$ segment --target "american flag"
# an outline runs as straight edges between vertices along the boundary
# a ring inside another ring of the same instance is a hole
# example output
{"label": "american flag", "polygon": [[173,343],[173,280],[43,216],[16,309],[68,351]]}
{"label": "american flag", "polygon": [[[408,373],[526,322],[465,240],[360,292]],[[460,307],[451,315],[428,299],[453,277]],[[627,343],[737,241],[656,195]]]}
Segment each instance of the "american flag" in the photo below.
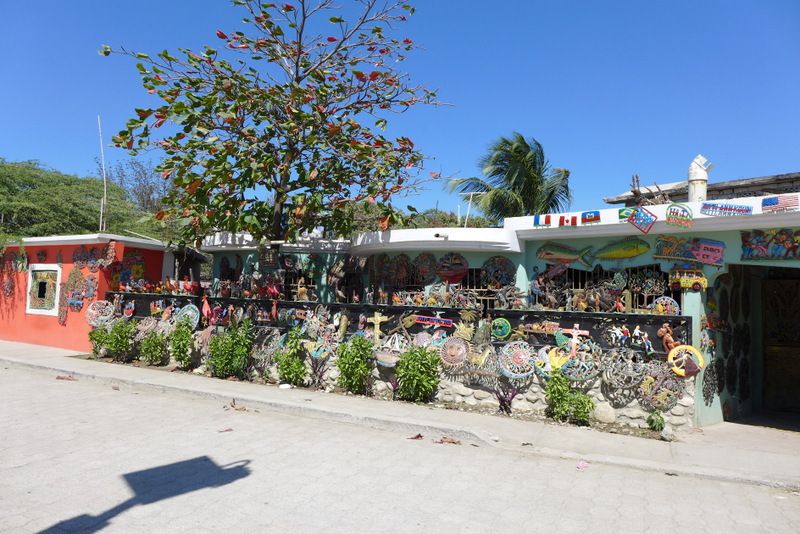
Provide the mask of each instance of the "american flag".
{"label": "american flag", "polygon": [[787,211],[797,211],[799,206],[798,194],[792,194],[790,195],[781,195],[762,199],[762,213],[775,213]]}

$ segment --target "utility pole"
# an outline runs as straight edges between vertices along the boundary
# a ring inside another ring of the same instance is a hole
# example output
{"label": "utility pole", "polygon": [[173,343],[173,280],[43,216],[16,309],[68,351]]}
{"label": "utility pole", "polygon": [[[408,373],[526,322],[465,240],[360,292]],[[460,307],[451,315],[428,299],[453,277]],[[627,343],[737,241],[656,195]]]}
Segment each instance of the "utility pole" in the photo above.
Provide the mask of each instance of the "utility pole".
{"label": "utility pole", "polygon": [[472,201],[473,197],[478,192],[469,192],[467,193],[460,193],[458,194],[465,195],[469,195],[468,206],[467,211],[465,217],[464,228],[467,228],[468,220],[471,208]]}
{"label": "utility pole", "polygon": [[97,118],[100,146],[101,168],[103,183],[103,194],[100,205],[100,209],[99,232],[103,232],[106,228],[106,222],[105,222],[107,207],[107,177],[105,164],[103,140],[100,115],[98,114]]}

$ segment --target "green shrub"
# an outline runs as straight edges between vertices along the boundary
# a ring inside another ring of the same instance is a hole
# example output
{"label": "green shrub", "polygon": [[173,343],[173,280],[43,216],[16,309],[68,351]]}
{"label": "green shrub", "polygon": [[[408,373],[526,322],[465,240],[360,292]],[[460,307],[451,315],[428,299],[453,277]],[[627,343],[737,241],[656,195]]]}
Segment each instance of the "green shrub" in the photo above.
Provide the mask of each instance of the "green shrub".
{"label": "green shrub", "polygon": [[108,355],[114,357],[114,359],[122,361],[129,361],[133,359],[134,353],[134,342],[133,337],[136,325],[134,320],[119,320],[114,323],[109,332],[106,347]]}
{"label": "green shrub", "polygon": [[253,335],[249,319],[237,325],[232,326],[225,332],[211,338],[209,345],[209,353],[208,366],[213,376],[221,378],[236,377],[245,378],[253,345]]}
{"label": "green shrub", "polygon": [[279,379],[283,383],[299,386],[304,385],[308,374],[305,362],[305,349],[302,343],[302,331],[298,328],[293,328],[287,335],[283,348],[275,354],[275,358]]}
{"label": "green shrub", "polygon": [[341,387],[350,392],[360,394],[370,394],[367,387],[373,366],[372,362],[373,348],[372,343],[363,336],[354,336],[347,342],[338,347],[336,365],[339,371],[338,383]]}
{"label": "green shrub", "polygon": [[659,411],[655,411],[650,413],[646,421],[650,430],[657,432],[663,431],[665,427],[665,421],[663,416]]}
{"label": "green shrub", "polygon": [[439,355],[436,351],[427,349],[423,347],[415,347],[401,355],[396,367],[396,373],[399,384],[398,395],[400,399],[415,402],[424,402],[430,400],[436,393],[439,383],[439,370],[440,360]]}
{"label": "green shrub", "polygon": [[166,338],[163,334],[156,331],[151,331],[143,338],[139,345],[139,359],[150,365],[165,365],[168,361],[168,354],[166,344]]}
{"label": "green shrub", "polygon": [[178,322],[169,336],[168,343],[169,354],[177,363],[182,368],[187,368],[191,366],[192,362],[193,340],[193,330],[189,321],[185,319]]}
{"label": "green shrub", "polygon": [[558,421],[584,425],[588,425],[590,416],[594,408],[594,403],[589,395],[581,391],[572,388],[568,379],[557,370],[547,383],[545,390],[549,416]]}
{"label": "green shrub", "polygon": [[110,332],[103,326],[95,328],[89,332],[89,339],[92,345],[92,354],[95,356],[99,356],[103,350],[107,348],[110,336]]}

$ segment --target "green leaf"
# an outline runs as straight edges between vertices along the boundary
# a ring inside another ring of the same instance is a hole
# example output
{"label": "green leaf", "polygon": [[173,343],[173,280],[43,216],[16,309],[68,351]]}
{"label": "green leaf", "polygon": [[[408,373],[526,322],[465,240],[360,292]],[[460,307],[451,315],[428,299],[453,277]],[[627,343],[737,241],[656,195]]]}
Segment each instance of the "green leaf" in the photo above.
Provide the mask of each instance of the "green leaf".
{"label": "green leaf", "polygon": [[104,56],[108,56],[112,53],[112,48],[108,45],[102,45],[101,49],[97,52],[101,55]]}
{"label": "green leaf", "polygon": [[340,17],[332,17],[328,20],[332,23],[343,23],[344,21],[344,19]]}

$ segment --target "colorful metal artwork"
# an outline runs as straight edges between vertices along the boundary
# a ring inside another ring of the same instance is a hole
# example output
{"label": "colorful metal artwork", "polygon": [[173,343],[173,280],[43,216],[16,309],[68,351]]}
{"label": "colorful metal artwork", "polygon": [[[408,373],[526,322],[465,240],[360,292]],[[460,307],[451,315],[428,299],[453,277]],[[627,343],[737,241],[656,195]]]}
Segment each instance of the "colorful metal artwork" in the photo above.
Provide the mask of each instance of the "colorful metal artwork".
{"label": "colorful metal artwork", "polygon": [[458,337],[449,337],[444,342],[440,349],[440,357],[443,367],[451,370],[456,369],[465,364],[470,352],[470,346],[469,342]]}
{"label": "colorful metal artwork", "polygon": [[753,207],[748,205],[725,203],[704,202],[701,207],[700,213],[708,216],[725,217],[735,216],[752,215],[753,211]]}
{"label": "colorful metal artwork", "polygon": [[437,274],[440,279],[449,283],[459,283],[467,274],[469,266],[467,260],[459,253],[450,252],[444,255],[440,260],[437,266]]}
{"label": "colorful metal artwork", "polygon": [[597,260],[621,260],[630,259],[642,255],[650,250],[650,245],[645,241],[637,237],[631,237],[626,239],[608,244],[593,253],[592,257]]}
{"label": "colorful metal artwork", "polygon": [[657,238],[653,257],[657,259],[677,260],[687,262],[693,262],[716,266],[721,266],[723,261],[725,246],[725,242],[701,238],[686,238],[664,235]]}
{"label": "colorful metal artwork", "polygon": [[144,318],[137,323],[135,329],[134,340],[138,343],[142,342],[150,333],[158,330],[159,326],[159,320],[156,318],[151,316]]}
{"label": "colorful metal artwork", "polygon": [[641,360],[640,353],[632,349],[620,348],[614,348],[607,352],[604,359],[602,378],[603,382],[613,389],[628,389],[637,387],[644,379],[647,369],[646,365]]}
{"label": "colorful metal artwork", "polygon": [[[28,306],[32,309],[41,310],[54,310],[56,306],[56,298],[58,279],[58,272],[54,270],[33,270],[31,273],[31,286],[29,292]],[[9,278],[14,278],[11,274]]]}
{"label": "colorful metal artwork", "polygon": [[683,228],[691,228],[693,225],[693,214],[691,208],[683,204],[673,203],[667,209],[665,219],[665,224],[672,226]]}
{"label": "colorful metal artwork", "polygon": [[553,242],[546,242],[537,250],[537,258],[542,259],[546,261],[558,263],[568,264],[576,262],[587,267],[592,267],[591,256],[592,247],[586,247],[579,251],[573,247]]}
{"label": "colorful metal artwork", "polygon": [[86,281],[79,268],[73,268],[67,280],[66,285],[69,309],[75,312],[79,312],[83,307],[84,301],[86,294]]}
{"label": "colorful metal artwork", "polygon": [[651,362],[646,364],[647,368],[643,379],[638,388],[640,404],[654,411],[666,412],[675,407],[685,391],[684,382],[673,373],[670,366],[664,362]]}
{"label": "colorful metal artwork", "polygon": [[1,273],[4,274],[2,285],[3,287],[3,295],[5,298],[9,298],[13,296],[15,288],[15,277],[13,273]]}
{"label": "colorful metal artwork", "polygon": [[663,296],[655,299],[651,307],[653,313],[657,315],[680,315],[680,306],[676,300],[667,296]]}
{"label": "colorful metal artwork", "polygon": [[657,216],[645,208],[643,207],[636,207],[633,211],[627,221],[629,223],[635,227],[641,232],[646,234],[650,231],[657,220]]}
{"label": "colorful metal artwork", "polygon": [[670,271],[670,276],[669,280],[670,288],[675,291],[691,290],[697,292],[707,289],[708,285],[708,281],[702,269],[684,269],[678,268]]}
{"label": "colorful metal artwork", "polygon": [[794,193],[764,198],[761,202],[762,213],[778,213],[794,211],[798,211],[800,204],[797,193]]}
{"label": "colorful metal artwork", "polygon": [[600,212],[595,210],[596,211],[587,211],[581,213],[581,224],[583,225],[600,224],[601,220]]}
{"label": "colorful metal artwork", "polygon": [[673,372],[677,375],[684,378],[689,378],[695,376],[702,370],[705,365],[704,357],[701,352],[691,345],[679,345],[671,350],[667,356],[667,360],[670,365]]}
{"label": "colorful metal artwork", "polygon": [[712,360],[704,371],[702,379],[702,391],[704,403],[708,406],[712,405],[719,386],[717,370],[718,371],[717,360]]}
{"label": "colorful metal artwork", "polygon": [[58,317],[58,323],[62,326],[66,325],[68,311],[69,309],[67,295],[67,283],[62,281],[59,285],[59,294]]}
{"label": "colorful metal artwork", "polygon": [[110,302],[106,300],[98,300],[89,304],[86,311],[85,318],[88,324],[94,327],[99,327],[106,324],[113,319],[115,314],[114,309],[114,305]]}
{"label": "colorful metal artwork", "polygon": [[89,255],[88,249],[82,245],[75,249],[72,256],[74,268],[80,270],[86,268],[88,263]]}
{"label": "colorful metal artwork", "polygon": [[288,271],[297,271],[300,267],[300,263],[298,259],[295,255],[291,254],[287,254],[280,257],[280,261],[282,268]]}
{"label": "colorful metal artwork", "polygon": [[512,261],[504,256],[493,256],[486,260],[482,266],[483,272],[483,282],[489,287],[500,287],[509,285],[514,283],[516,278],[516,267]]}
{"label": "colorful metal artwork", "polygon": [[447,319],[435,316],[415,315],[415,321],[417,324],[428,325],[439,327],[450,328],[454,326],[454,323],[452,319]]}
{"label": "colorful metal artwork", "polygon": [[201,314],[197,306],[193,304],[188,304],[181,307],[175,315],[174,318],[176,322],[180,322],[182,320],[187,320],[191,326],[192,330],[196,329],[199,323]]}
{"label": "colorful metal artwork", "polygon": [[797,260],[800,256],[800,229],[794,230],[788,228],[745,231],[741,232],[742,253],[741,260]]}
{"label": "colorful metal artwork", "polygon": [[532,355],[532,350],[529,344],[523,341],[514,341],[503,346],[499,353],[500,372],[505,376],[510,379],[516,380],[525,379],[533,375],[536,370],[536,363]]}
{"label": "colorful metal artwork", "polygon": [[38,263],[45,263],[47,259],[47,250],[45,249],[39,249],[36,254]]}
{"label": "colorful metal artwork", "polygon": [[385,279],[387,283],[394,287],[401,287],[406,285],[410,282],[411,276],[411,261],[407,254],[399,254],[389,260],[386,264],[385,269],[386,275]]}
{"label": "colorful metal artwork", "polygon": [[510,322],[506,318],[500,317],[502,318],[497,318],[492,321],[491,332],[493,337],[497,339],[504,339],[508,337],[511,333],[512,329]]}
{"label": "colorful metal artwork", "polygon": [[94,299],[97,293],[98,284],[97,275],[91,274],[86,277],[86,293],[85,297],[88,299]]}
{"label": "colorful metal artwork", "polygon": [[421,284],[428,285],[436,280],[437,261],[433,254],[424,252],[426,253],[421,253],[414,258],[412,265],[416,272],[417,278]]}

